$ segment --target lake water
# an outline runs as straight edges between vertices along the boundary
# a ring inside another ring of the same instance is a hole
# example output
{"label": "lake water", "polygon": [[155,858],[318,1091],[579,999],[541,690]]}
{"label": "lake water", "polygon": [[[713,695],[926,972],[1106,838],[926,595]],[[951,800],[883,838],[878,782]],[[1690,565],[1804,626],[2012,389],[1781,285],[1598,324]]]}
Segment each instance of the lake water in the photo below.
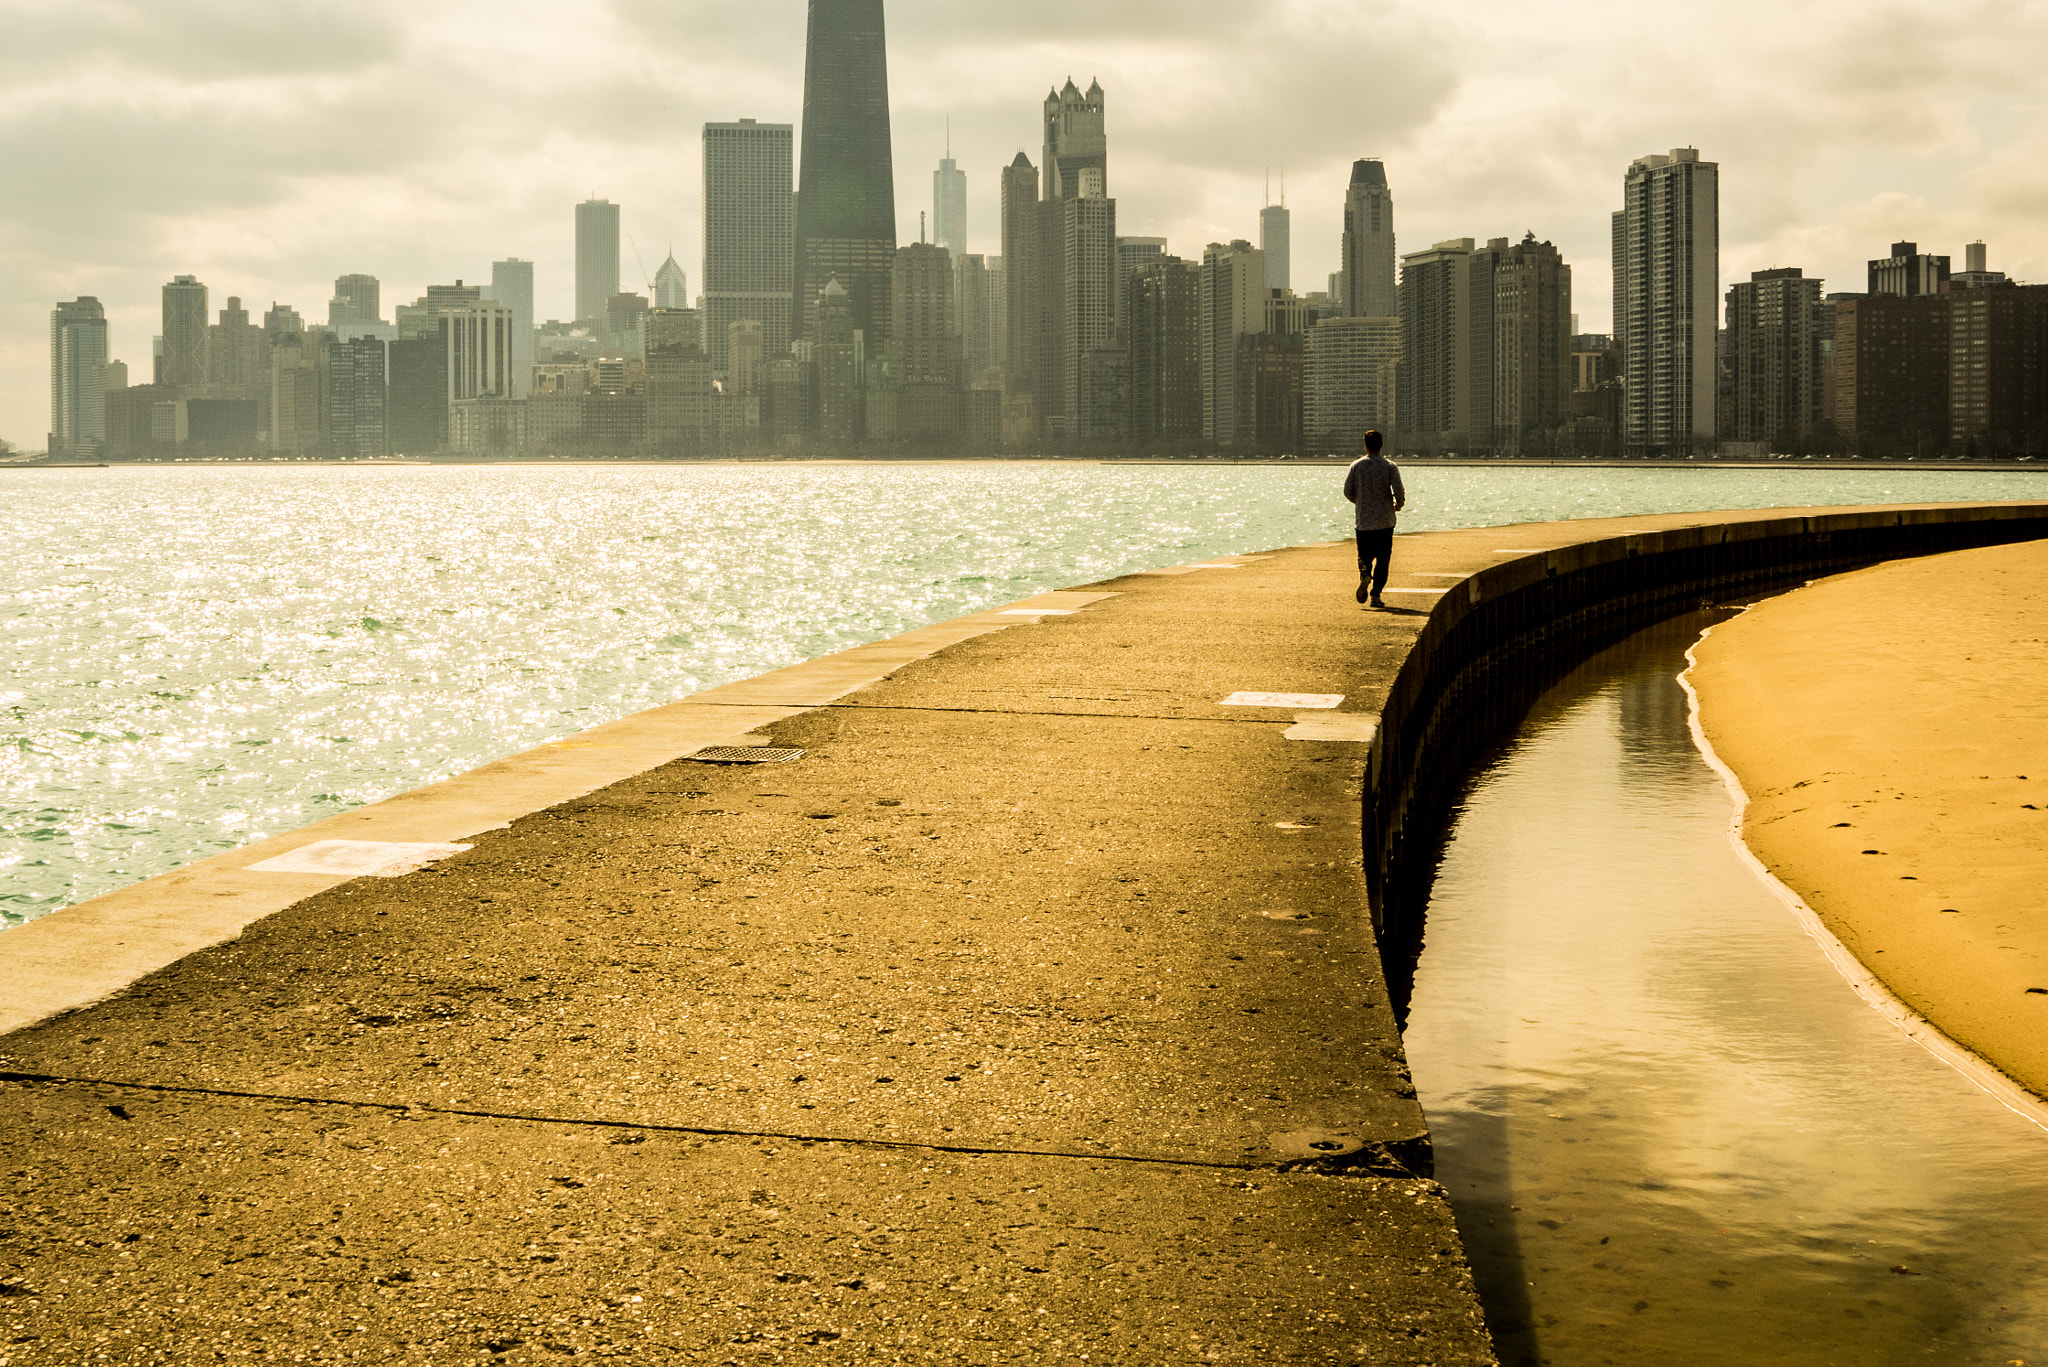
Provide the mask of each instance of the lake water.
{"label": "lake water", "polygon": [[1604,1365],[1830,1367],[2042,1363],[2048,1327],[2048,1134],[1936,1059],[1862,1001],[1732,845],[1732,797],[1694,746],[1679,675],[1697,631],[1720,613],[1667,622],[1595,658],[1542,697],[1513,741],[1471,781],[1434,884],[1405,1041],[1436,1144],[1437,1175],[1449,1192],[1505,1367]]}
{"label": "lake water", "polygon": [[[925,465],[330,467],[192,466],[0,471],[0,923],[8,924],[700,689],[1041,591],[1158,565],[1344,536],[1350,521],[1332,467],[1112,466],[1021,462]],[[1721,507],[2048,497],[2048,472],[1463,468],[1412,469],[1406,530]]]}

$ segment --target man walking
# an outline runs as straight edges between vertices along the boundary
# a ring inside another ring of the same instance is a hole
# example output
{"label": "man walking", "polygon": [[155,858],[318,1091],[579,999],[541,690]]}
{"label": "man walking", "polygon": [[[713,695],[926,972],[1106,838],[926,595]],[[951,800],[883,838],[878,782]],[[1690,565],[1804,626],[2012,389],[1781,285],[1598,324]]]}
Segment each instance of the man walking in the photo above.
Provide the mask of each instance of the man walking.
{"label": "man walking", "polygon": [[1384,437],[1378,430],[1368,430],[1363,437],[1364,455],[1349,467],[1344,486],[1345,497],[1355,504],[1355,522],[1360,580],[1355,599],[1377,609],[1383,607],[1382,594],[1387,580],[1396,515],[1405,506],[1405,493],[1399,469],[1381,455]]}

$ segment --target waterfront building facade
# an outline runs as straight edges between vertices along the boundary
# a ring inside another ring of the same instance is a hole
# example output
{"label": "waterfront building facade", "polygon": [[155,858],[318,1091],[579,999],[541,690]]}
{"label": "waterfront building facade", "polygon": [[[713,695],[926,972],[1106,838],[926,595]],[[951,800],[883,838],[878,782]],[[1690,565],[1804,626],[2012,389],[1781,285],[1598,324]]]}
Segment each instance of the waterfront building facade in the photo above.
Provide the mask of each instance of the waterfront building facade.
{"label": "waterfront building facade", "polygon": [[1554,453],[1552,439],[1565,418],[1566,397],[1573,385],[1571,360],[1572,272],[1552,243],[1537,241],[1531,231],[1521,243],[1494,253],[1491,262],[1491,448],[1498,457],[1546,456]]}
{"label": "waterfront building facade", "polygon": [[1624,207],[1613,216],[1614,331],[1621,343],[1624,378],[1621,439],[1624,455],[1680,455],[1711,445],[1716,429],[1718,262],[1718,163],[1701,161],[1696,149],[1682,148],[1637,159],[1624,177]]}
{"label": "waterfront building facade", "polygon": [[1733,421],[1725,436],[1741,442],[1766,444],[1775,453],[1803,453],[1818,436],[1823,417],[1820,322],[1822,280],[1805,278],[1800,267],[1754,271],[1749,281],[1733,284],[1726,295],[1727,354],[1733,389]]}
{"label": "waterfront building facade", "polygon": [[728,339],[732,323],[745,319],[760,324],[763,354],[772,358],[786,354],[795,334],[791,330],[795,217],[793,126],[744,120],[703,125],[704,219],[703,304],[707,350],[714,374],[729,372]]}
{"label": "waterfront building facade", "polygon": [[1204,427],[1201,294],[1203,281],[1202,269],[1177,257],[1164,255],[1137,268],[1128,283],[1128,369],[1131,412],[1129,427],[1131,439],[1144,444],[1191,445],[1202,439]]}
{"label": "waterfront building facade", "polygon": [[106,440],[107,387],[109,358],[109,331],[104,309],[96,297],[83,295],[76,300],[57,304],[51,315],[51,418],[46,450],[50,456],[92,456]]}
{"label": "waterfront building facade", "polygon": [[1361,451],[1364,432],[1376,429],[1390,436],[1399,425],[1397,401],[1398,378],[1402,355],[1402,319],[1395,317],[1338,317],[1323,319],[1306,335],[1304,373],[1304,441],[1308,450],[1348,455]]}
{"label": "waterfront building facade", "polygon": [[1199,322],[1202,396],[1202,437],[1220,448],[1232,448],[1248,442],[1253,434],[1252,414],[1238,412],[1241,392],[1237,374],[1243,354],[1239,339],[1263,330],[1267,297],[1263,254],[1240,238],[1228,244],[1210,243],[1205,250],[1202,266]]}
{"label": "waterfront building facade", "polygon": [[350,340],[334,340],[327,342],[328,451],[342,457],[369,457],[387,454],[387,417],[386,342],[366,335]]}

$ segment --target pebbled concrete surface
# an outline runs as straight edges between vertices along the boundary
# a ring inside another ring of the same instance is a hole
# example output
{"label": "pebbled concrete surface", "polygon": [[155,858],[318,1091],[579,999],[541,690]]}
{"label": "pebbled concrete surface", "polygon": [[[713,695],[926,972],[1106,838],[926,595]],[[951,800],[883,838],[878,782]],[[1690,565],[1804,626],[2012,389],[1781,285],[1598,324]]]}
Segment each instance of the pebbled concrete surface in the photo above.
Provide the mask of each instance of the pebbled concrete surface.
{"label": "pebbled concrete surface", "polygon": [[[1123,578],[1076,611],[977,634],[755,735],[807,753],[790,765],[732,767],[676,759],[473,837],[474,849],[411,875],[334,885],[144,979],[118,997],[1,1038],[0,1362],[553,1361],[570,1355],[690,1362],[782,1360],[1491,1363],[1492,1358],[1385,999],[1359,875],[1358,794],[1365,744],[1285,737],[1310,711],[1219,706],[1235,690],[1346,694],[1336,716],[1372,719],[1424,616],[1352,603],[1353,553],[1346,543],[1285,551],[1229,569]],[[1435,586],[1499,559],[1492,547],[1559,544],[1588,534],[1575,525],[1540,543],[1525,529],[1404,538],[1396,585]],[[734,687],[734,708],[806,700],[800,678]]]}

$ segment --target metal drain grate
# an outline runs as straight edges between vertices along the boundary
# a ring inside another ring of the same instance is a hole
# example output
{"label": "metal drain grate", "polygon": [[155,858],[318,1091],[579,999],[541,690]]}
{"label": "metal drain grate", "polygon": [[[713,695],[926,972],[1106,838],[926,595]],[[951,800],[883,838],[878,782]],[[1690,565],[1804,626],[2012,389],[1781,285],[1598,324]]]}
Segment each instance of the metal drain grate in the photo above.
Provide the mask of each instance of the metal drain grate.
{"label": "metal drain grate", "polygon": [[757,746],[728,746],[708,746],[683,758],[693,761],[720,764],[760,764],[788,762],[800,757],[806,752],[800,748]]}

